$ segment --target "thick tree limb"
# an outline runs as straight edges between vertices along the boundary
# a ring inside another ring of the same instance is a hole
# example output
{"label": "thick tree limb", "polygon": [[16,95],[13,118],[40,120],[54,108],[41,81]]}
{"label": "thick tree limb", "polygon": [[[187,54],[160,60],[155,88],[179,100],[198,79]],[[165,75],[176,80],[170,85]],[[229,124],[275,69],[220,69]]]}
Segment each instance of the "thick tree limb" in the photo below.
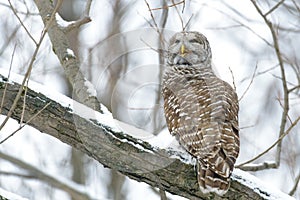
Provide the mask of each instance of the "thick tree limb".
{"label": "thick tree limb", "polygon": [[[155,148],[148,143],[133,137],[121,131],[114,125],[111,115],[107,114],[101,114],[62,95],[54,92],[50,92],[49,89],[35,89],[38,87],[31,82],[26,95],[26,105],[24,119],[26,123],[32,116],[50,102],[50,105],[43,110],[40,114],[30,121],[29,125],[66,143],[78,149],[98,161],[105,166],[114,169],[135,180],[144,182],[154,187],[158,187],[171,193],[186,197],[190,199],[267,199],[271,198],[276,199],[293,199],[282,193],[269,190],[262,184],[258,184],[255,179],[243,172],[239,171],[235,171],[232,177],[232,185],[228,192],[224,197],[214,196],[205,196],[199,191],[194,166],[181,161],[179,157],[164,149]],[[14,82],[7,82],[6,78],[0,75],[0,98],[3,94],[6,83],[7,85],[6,97],[2,109],[2,114],[6,115],[12,104],[20,85]],[[12,116],[15,120],[20,120],[21,116],[23,103],[21,98]],[[131,130],[138,131],[138,129],[131,128]]]}

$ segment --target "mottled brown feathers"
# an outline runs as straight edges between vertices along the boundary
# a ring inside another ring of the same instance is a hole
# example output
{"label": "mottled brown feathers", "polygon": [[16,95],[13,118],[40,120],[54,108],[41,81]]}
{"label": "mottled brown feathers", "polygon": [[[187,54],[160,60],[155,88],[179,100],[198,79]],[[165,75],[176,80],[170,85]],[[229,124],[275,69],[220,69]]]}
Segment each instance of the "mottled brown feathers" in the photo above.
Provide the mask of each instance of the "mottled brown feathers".
{"label": "mottled brown feathers", "polygon": [[237,157],[239,152],[238,115],[238,102],[236,93],[229,84],[216,77],[211,66],[211,50],[207,39],[201,34],[197,32],[182,32],[174,35],[170,41],[168,52],[169,52],[168,64],[166,67],[163,78],[163,91],[165,116],[170,133],[176,137],[181,145],[194,157],[197,159],[197,176],[200,189],[203,193],[214,192],[222,196],[227,191],[230,185],[230,177]]}

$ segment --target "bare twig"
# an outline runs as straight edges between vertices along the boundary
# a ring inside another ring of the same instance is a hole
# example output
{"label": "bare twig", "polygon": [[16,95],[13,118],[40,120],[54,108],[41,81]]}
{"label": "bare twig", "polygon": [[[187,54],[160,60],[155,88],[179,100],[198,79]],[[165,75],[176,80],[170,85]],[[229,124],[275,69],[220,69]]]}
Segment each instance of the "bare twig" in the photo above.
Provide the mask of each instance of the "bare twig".
{"label": "bare twig", "polygon": [[159,188],[159,192],[160,194],[161,200],[167,200],[166,192],[164,190],[160,189]]}
{"label": "bare twig", "polygon": [[48,173],[46,173],[42,171],[36,167],[19,159],[4,153],[0,152],[0,158],[4,159],[28,171],[33,175],[40,180],[44,180],[43,181],[56,187],[67,192],[78,199],[79,200],[86,200],[93,199],[85,191],[81,189],[81,185],[69,181],[65,179],[60,180],[53,176]]}
{"label": "bare twig", "polygon": [[[231,16],[227,13],[222,10],[215,8],[211,8],[219,12],[230,19],[234,22],[235,22],[241,26],[248,30],[256,36],[265,42],[268,46],[273,47],[273,45],[264,38],[257,33],[250,27],[236,19]],[[218,29],[215,27],[211,28],[209,29]]]}
{"label": "bare twig", "polygon": [[63,28],[64,31],[69,32],[73,30],[78,28],[84,24],[91,22],[91,18],[87,16],[84,17],[68,25],[67,27]]}
{"label": "bare twig", "polygon": [[69,32],[75,29],[77,29],[84,24],[91,22],[91,18],[89,16],[90,11],[91,7],[92,0],[88,0],[86,3],[85,9],[81,18],[78,20],[74,22],[69,24],[67,27],[63,27],[63,29],[65,32]]}
{"label": "bare twig", "polygon": [[[18,129],[17,129],[12,133],[4,139],[1,142],[0,140],[0,144],[2,144],[15,134],[23,128],[28,124],[34,119],[44,110],[49,106],[51,102],[48,103],[40,110],[34,115],[24,124],[20,125]],[[22,113],[21,119],[22,119],[24,115],[23,110]],[[24,104],[23,107],[24,109]],[[24,96],[26,96],[25,94]]]}
{"label": "bare twig", "polygon": [[28,30],[18,15],[15,9],[11,3],[11,2],[12,1],[8,0],[10,7],[12,10],[14,14],[17,18],[22,27],[23,27],[27,34],[30,38],[35,44],[37,46],[38,44]]}
{"label": "bare twig", "polygon": [[180,1],[182,2],[174,3],[174,2],[170,5],[164,5],[161,7],[157,8],[153,8],[150,10],[155,10],[168,9],[175,6],[182,4],[186,5],[185,4],[185,1]]}
{"label": "bare twig", "polygon": [[[8,82],[10,78],[10,75],[12,68],[13,61],[16,48],[16,46],[15,44],[11,58],[11,59],[8,75]],[[2,108],[4,103],[7,87],[8,83],[6,83],[5,86],[3,94],[1,101],[0,109],[0,113],[2,113]]]}
{"label": "bare twig", "polygon": [[252,128],[256,126],[254,123],[253,125],[249,125],[241,127],[238,128],[242,130],[243,129]]}
{"label": "bare twig", "polygon": [[[184,23],[181,15],[177,6],[178,5],[175,5],[175,9],[177,13],[181,23],[182,31],[184,31]],[[171,0],[173,4],[175,4],[174,0]]]}
{"label": "bare twig", "polygon": [[21,119],[19,123],[20,123],[20,127],[22,125],[25,112],[26,106],[26,96],[28,89],[28,85],[31,73],[29,73],[26,83],[26,84],[23,89],[24,89],[24,93],[23,97],[24,95],[23,102],[23,106],[22,110]]}
{"label": "bare twig", "polygon": [[265,17],[271,13],[279,7],[285,0],[282,0],[279,2],[266,13],[264,14],[264,18]]}
{"label": "bare twig", "polygon": [[84,14],[84,16],[88,17],[90,14],[90,12],[92,0],[87,0],[85,9]]}
{"label": "bare twig", "polygon": [[[284,109],[284,105],[283,105],[281,100],[278,96],[278,98],[276,98],[279,103],[280,107],[283,109]],[[289,115],[288,113],[287,118],[288,119],[291,124],[292,122],[292,120],[290,116]]]}
{"label": "bare twig", "polygon": [[[29,12],[28,8],[27,11],[28,12],[24,12],[16,10],[16,12],[20,14],[24,15],[28,16],[26,15],[38,16],[39,14],[40,13],[35,13]],[[0,5],[8,8],[11,8],[10,5],[8,5],[4,3],[0,2]]]}
{"label": "bare twig", "polygon": [[[274,47],[275,52],[279,63],[281,74],[283,90],[284,101],[283,106],[283,111],[281,119],[280,129],[279,134],[279,138],[283,138],[282,136],[284,135],[285,131],[285,127],[287,122],[287,118],[289,109],[289,103],[288,90],[285,72],[284,64],[279,46],[278,39],[277,35],[274,29],[272,24],[262,12],[255,0],[250,0],[256,9],[257,11],[263,19],[268,27],[271,33],[273,41]],[[278,166],[280,165],[281,148],[282,144],[281,139],[280,139],[277,146],[277,149],[275,161]]]}
{"label": "bare twig", "polygon": [[[294,127],[295,127],[300,120],[300,115],[291,125],[279,138],[278,140],[274,142],[271,146],[261,153],[255,157],[247,161],[236,166],[234,167],[238,168],[242,168],[245,165],[254,161],[261,157],[261,156],[265,154],[269,151],[279,143],[280,143],[285,136],[288,135],[293,128]],[[276,162],[276,167],[277,169],[278,165]]]}
{"label": "bare twig", "polygon": [[290,196],[294,195],[295,191],[296,192],[300,179],[300,171],[295,180],[295,183],[293,187],[289,193],[289,195],[292,195]]}
{"label": "bare twig", "polygon": [[233,87],[234,85],[234,89],[236,92],[236,86],[234,77],[232,69],[229,67],[230,72],[232,77]]}
{"label": "bare twig", "polygon": [[[159,36],[159,38],[162,44],[164,44],[166,42],[160,29],[157,24],[152,11],[150,6],[148,2],[146,1],[148,0],[144,0],[144,1],[146,4],[150,13],[150,15],[154,25],[153,26],[149,20],[145,20],[150,24],[151,27],[155,29]],[[163,24],[164,23],[166,23],[166,21],[164,22],[162,20],[162,26]],[[165,12],[162,14],[165,15],[164,13],[167,13]],[[162,19],[164,18],[163,16]]]}
{"label": "bare twig", "polygon": [[295,90],[300,88],[300,85],[296,85],[298,86],[294,86],[294,87],[289,89],[288,92],[290,93],[294,91]]}
{"label": "bare twig", "polygon": [[37,177],[33,177],[35,176],[19,173],[14,172],[0,171],[0,175],[11,176],[15,176],[20,178],[33,179],[37,179]]}
{"label": "bare twig", "polygon": [[14,27],[14,29],[9,35],[7,39],[3,41],[3,40],[2,38],[2,42],[4,42],[0,48],[0,56],[3,55],[3,54],[7,47],[9,47],[11,42],[15,40],[13,40],[16,36],[16,35],[22,26],[20,24],[18,27],[17,25],[15,29]]}
{"label": "bare twig", "polygon": [[[169,9],[165,9],[161,11],[163,12],[162,13],[160,21],[160,25],[161,29],[160,36],[159,45],[158,43],[159,49],[158,47],[159,52],[158,56],[159,62],[159,66],[164,66],[165,62],[165,52],[166,46],[164,42],[164,36],[163,36],[168,17],[169,11]],[[162,79],[163,67],[159,67],[158,80],[158,86],[156,94],[155,105],[154,107],[156,107],[158,106],[156,105],[160,105],[161,99],[161,89],[162,85],[160,84],[162,81]],[[161,128],[162,122],[162,120],[158,120],[160,116],[159,111],[159,109],[155,109],[155,108],[153,110],[154,121],[153,119],[153,133],[156,134],[160,126]],[[167,5],[167,1],[163,0],[162,1],[162,6],[166,6]],[[162,196],[162,192],[160,188],[160,190]],[[163,197],[160,198],[163,199]]]}
{"label": "bare twig", "polygon": [[239,101],[241,101],[250,88],[252,84],[255,77],[256,72],[258,67],[257,63],[256,65],[252,75],[249,85],[247,87],[244,92],[239,99]]}
{"label": "bare twig", "polygon": [[189,25],[190,25],[190,23],[194,15],[195,14],[192,14],[186,24],[183,28],[183,31],[187,30]]}
{"label": "bare twig", "polygon": [[154,27],[159,34],[160,34],[160,32],[157,24],[152,11],[148,2],[146,1],[148,0],[144,0],[144,1],[146,4],[150,13],[150,15],[153,21],[154,25]]}
{"label": "bare twig", "polygon": [[33,64],[35,60],[40,47],[43,40],[51,23],[54,18],[55,14],[59,8],[62,2],[62,0],[59,0],[57,3],[53,13],[52,14],[48,22],[44,28],[41,35],[40,39],[36,46],[36,48],[34,52],[28,68],[25,74],[24,78],[22,82],[22,86],[19,89],[16,97],[6,117],[0,126],[0,130],[4,127],[8,120],[11,116],[14,110],[15,109],[23,91],[23,88],[30,74],[33,67]]}
{"label": "bare twig", "polygon": [[91,20],[90,16],[89,18],[91,6],[92,0],[88,0],[86,4],[85,10],[83,14],[83,17],[75,22],[71,24],[66,27],[66,31],[70,31],[74,29],[74,28],[78,28],[82,25],[90,22]]}
{"label": "bare twig", "polygon": [[277,166],[275,162],[262,162],[264,163],[254,164],[250,164],[243,166],[241,166],[237,167],[245,171],[258,171],[262,170],[269,169],[277,168]]}

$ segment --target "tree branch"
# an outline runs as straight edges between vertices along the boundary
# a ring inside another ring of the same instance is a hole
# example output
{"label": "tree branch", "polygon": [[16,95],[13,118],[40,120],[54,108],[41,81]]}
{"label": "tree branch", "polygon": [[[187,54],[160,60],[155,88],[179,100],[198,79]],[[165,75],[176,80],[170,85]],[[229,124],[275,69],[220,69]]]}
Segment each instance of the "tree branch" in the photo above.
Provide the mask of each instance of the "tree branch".
{"label": "tree branch", "polygon": [[[66,143],[78,149],[96,160],[105,166],[114,169],[135,180],[144,182],[150,185],[190,199],[209,199],[213,198],[217,200],[222,199],[267,199],[271,198],[288,199],[294,199],[280,192],[271,191],[252,176],[245,172],[239,170],[235,170],[232,176],[232,183],[230,188],[224,197],[214,196],[213,194],[209,196],[204,196],[200,191],[198,187],[195,170],[193,165],[182,161],[178,152],[157,148],[142,140],[131,136],[142,131],[127,124],[128,130],[126,134],[117,127],[121,122],[115,121],[110,113],[101,114],[60,94],[38,85],[31,81],[26,96],[26,109],[24,115],[24,122],[28,122],[31,117],[47,104],[50,103],[43,111],[27,124]],[[20,84],[12,82],[8,82],[6,78],[0,75],[0,96],[3,95],[5,84],[7,84],[6,97],[3,104],[2,114],[6,115],[12,105]],[[13,119],[20,120],[22,111],[22,99],[20,99],[12,115]]]}
{"label": "tree branch", "polygon": [[[21,160],[17,158],[15,158],[7,154],[0,152],[0,158],[8,161],[26,170],[35,177],[48,183],[56,187],[69,193],[72,197],[76,197],[76,199],[81,200],[88,200],[92,199],[82,185],[77,184],[77,183],[66,180],[60,177],[59,178],[51,175],[42,171],[36,167],[28,163],[26,163]],[[80,192],[78,189],[79,187],[81,190]]]}
{"label": "tree branch", "polygon": [[[80,70],[79,61],[77,57],[74,54],[70,47],[68,39],[65,33],[65,27],[60,27],[55,19],[49,28],[48,33],[50,39],[53,47],[53,50],[56,54],[64,70],[66,76],[73,88],[73,93],[78,100],[82,103],[100,112],[102,112],[100,107],[100,103],[94,94],[90,93],[92,84],[86,79]],[[49,0],[35,0],[35,4],[36,4],[38,8],[44,24],[47,24],[48,17],[49,13],[53,13],[53,6]],[[84,17],[87,18],[87,16]]]}

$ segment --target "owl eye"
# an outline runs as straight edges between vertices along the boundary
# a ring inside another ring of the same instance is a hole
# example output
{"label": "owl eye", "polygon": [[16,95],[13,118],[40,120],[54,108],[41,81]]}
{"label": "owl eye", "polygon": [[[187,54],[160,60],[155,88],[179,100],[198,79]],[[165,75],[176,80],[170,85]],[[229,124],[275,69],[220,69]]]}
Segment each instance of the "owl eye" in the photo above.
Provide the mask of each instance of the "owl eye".
{"label": "owl eye", "polygon": [[192,39],[188,41],[191,43],[198,43],[202,45],[203,45],[203,41],[201,40]]}
{"label": "owl eye", "polygon": [[188,41],[191,43],[198,43],[199,41],[195,39],[192,39]]}
{"label": "owl eye", "polygon": [[177,39],[173,42],[176,44],[177,44],[181,41],[178,39]]}

